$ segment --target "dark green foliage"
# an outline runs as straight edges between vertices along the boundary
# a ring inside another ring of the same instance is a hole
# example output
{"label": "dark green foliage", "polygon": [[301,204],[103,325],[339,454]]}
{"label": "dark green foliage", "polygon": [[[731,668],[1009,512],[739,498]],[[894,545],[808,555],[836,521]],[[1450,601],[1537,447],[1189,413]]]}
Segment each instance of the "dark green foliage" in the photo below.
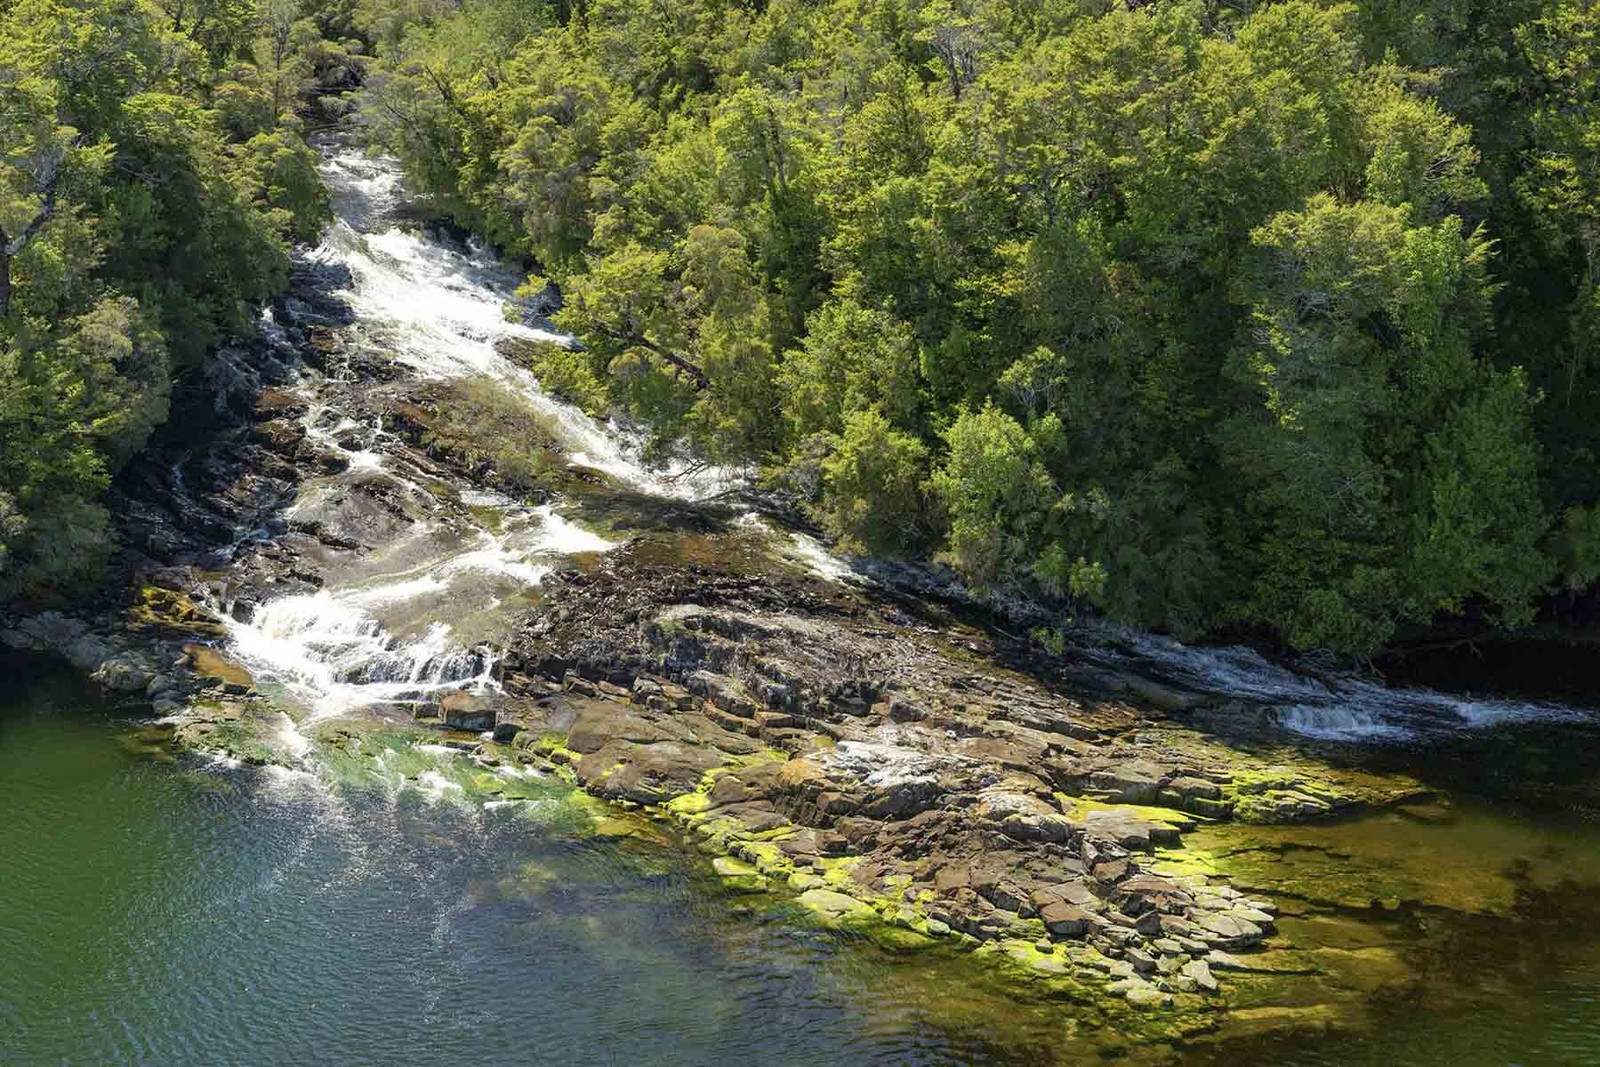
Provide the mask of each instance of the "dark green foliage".
{"label": "dark green foliage", "polygon": [[376,129],[438,208],[533,257],[568,298],[560,320],[586,344],[547,368],[565,390],[648,424],[662,449],[684,446],[774,472],[849,544],[875,552],[940,551],[978,583],[1014,582],[1094,600],[1114,616],[1191,635],[1237,623],[1273,630],[1293,644],[1361,651],[1464,611],[1507,626],[1526,623],[1541,594],[1596,581],[1600,376],[1595,268],[1600,256],[1600,94],[1593,61],[1600,23],[1582,0],[1373,0],[1247,4],[869,0],[553,4],[507,19],[506,0],[480,0],[397,33],[367,100]]}
{"label": "dark green foliage", "polygon": [[927,459],[925,447],[918,438],[898,431],[876,409],[866,408],[850,413],[838,438],[829,442],[823,463],[822,512],[826,522],[847,548],[883,554],[896,554],[922,547],[925,537],[922,479]]}
{"label": "dark green foliage", "polygon": [[295,54],[284,35],[279,67],[269,72],[251,62],[275,24],[298,19],[298,11],[211,0],[172,0],[165,10],[143,0],[21,0],[0,6],[0,595],[68,586],[87,576],[110,550],[98,494],[164,419],[173,380],[221,338],[250,330],[260,303],[287,280],[287,241],[314,238],[326,214],[325,195],[290,110],[301,103],[311,82],[289,77]]}

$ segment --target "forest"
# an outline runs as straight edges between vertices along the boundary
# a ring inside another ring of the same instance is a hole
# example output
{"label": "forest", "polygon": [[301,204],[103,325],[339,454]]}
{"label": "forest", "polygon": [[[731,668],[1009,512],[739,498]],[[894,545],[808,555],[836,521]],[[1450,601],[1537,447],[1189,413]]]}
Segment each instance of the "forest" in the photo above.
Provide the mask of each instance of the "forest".
{"label": "forest", "polygon": [[577,346],[544,345],[530,357],[545,386],[591,411],[647,428],[654,452],[731,466],[804,507],[848,552],[945,560],[978,589],[1004,587],[1186,638],[1230,634],[1357,655],[1448,627],[1587,626],[1600,566],[1600,6],[1586,0],[654,0],[366,0],[328,5],[277,0],[0,0],[0,594],[73,584],[110,550],[99,493],[164,416],[171,384],[222,338],[250,329],[261,303],[286,282],[292,243],[313,240],[327,212],[306,136],[319,92],[343,87],[375,149],[397,156],[424,206],[528,264],[527,299],[549,304]]}
{"label": "forest", "polygon": [[101,496],[113,475],[166,419],[174,379],[194,367],[222,340],[253,331],[263,303],[288,281],[291,243],[315,239],[326,214],[326,198],[295,112],[314,80],[320,49],[290,47],[309,36],[295,7],[273,0],[260,11],[248,0],[163,9],[135,0],[8,0],[0,4],[0,594],[75,588],[96,577],[113,549]]}

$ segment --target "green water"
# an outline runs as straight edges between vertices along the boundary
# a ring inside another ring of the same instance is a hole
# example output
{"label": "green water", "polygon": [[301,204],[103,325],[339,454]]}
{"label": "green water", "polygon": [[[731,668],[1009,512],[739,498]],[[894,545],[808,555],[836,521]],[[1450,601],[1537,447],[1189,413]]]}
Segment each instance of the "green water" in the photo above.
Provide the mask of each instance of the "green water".
{"label": "green water", "polygon": [[[5,662],[10,694],[0,705],[0,1064],[578,1064],[1133,1063],[1361,1065],[1600,1064],[1600,837],[1590,827],[1501,815],[1488,806],[1312,831],[1284,855],[1261,846],[1243,876],[1283,876],[1283,855],[1309,857],[1294,873],[1315,898],[1335,867],[1359,880],[1387,867],[1411,879],[1408,895],[1438,898],[1434,905],[1330,911],[1322,904],[1286,908],[1285,934],[1316,952],[1366,952],[1419,975],[1340,1005],[1339,1030],[1278,1035],[1257,1016],[1181,1047],[1128,1041],[1106,1027],[1095,1006],[1041,998],[991,979],[958,954],[893,956],[868,944],[840,941],[706,884],[702,862],[671,841],[611,840],[569,832],[564,786],[531,785],[528,802],[491,808],[413,789],[347,788],[315,775],[152,758],[124,739],[133,708],[107,708],[73,678]],[[1328,992],[1316,984],[1261,987],[1269,1005]]]}

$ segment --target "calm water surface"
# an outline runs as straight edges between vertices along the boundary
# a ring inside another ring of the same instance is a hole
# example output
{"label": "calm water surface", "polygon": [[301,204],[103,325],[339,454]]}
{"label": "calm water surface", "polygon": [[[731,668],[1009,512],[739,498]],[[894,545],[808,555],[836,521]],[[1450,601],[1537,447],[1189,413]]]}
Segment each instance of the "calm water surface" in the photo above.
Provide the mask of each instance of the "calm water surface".
{"label": "calm water surface", "polygon": [[[71,677],[0,661],[9,684],[0,726],[0,1064],[617,1064],[1094,1063],[1114,1060],[1104,1043],[1070,1036],[1085,1008],[1008,996],[975,977],[969,963],[924,955],[902,960],[730,906],[674,845],[582,838],[563,831],[561,787],[531,804],[487,810],[415,793],[334,789],[317,776],[155,760],[123,742],[128,709],[106,708]],[[1132,1062],[1357,1065],[1600,1064],[1600,910],[1582,869],[1570,880],[1536,877],[1512,918],[1465,922],[1441,913],[1425,948],[1408,958],[1437,974],[1392,1003],[1374,1005],[1370,1034],[1241,1038],[1180,1049],[1135,1051]],[[1504,822],[1472,827],[1466,839],[1506,847]],[[1529,854],[1561,845],[1565,829],[1528,833]],[[1575,828],[1570,844],[1593,843]]]}

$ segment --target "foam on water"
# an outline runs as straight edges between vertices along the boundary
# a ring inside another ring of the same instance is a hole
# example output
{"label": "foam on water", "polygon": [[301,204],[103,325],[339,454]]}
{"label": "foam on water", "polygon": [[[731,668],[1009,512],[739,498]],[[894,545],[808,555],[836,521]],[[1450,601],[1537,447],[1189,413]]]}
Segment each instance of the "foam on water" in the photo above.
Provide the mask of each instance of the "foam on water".
{"label": "foam on water", "polygon": [[409,606],[427,618],[437,614],[433,606],[464,597],[489,608],[499,601],[484,588],[515,589],[538,586],[558,558],[613,549],[614,543],[574,524],[549,505],[528,509],[513,505],[506,516],[509,532],[495,533],[479,528],[448,555],[356,585],[276,598],[259,606],[248,622],[231,623],[231,654],[261,679],[281,683],[318,718],[377,703],[417,701],[446,689],[492,689],[494,660],[485,649],[463,647],[446,622],[432,620],[421,634],[402,639],[383,624],[382,617],[404,616]]}
{"label": "foam on water", "polygon": [[509,319],[505,309],[516,306],[515,290],[521,279],[479,244],[462,251],[418,233],[391,225],[386,221],[399,196],[398,169],[391,160],[365,158],[351,149],[332,152],[322,165],[338,217],[310,259],[347,268],[353,284],[342,294],[358,318],[383,329],[393,357],[425,377],[448,379],[487,377],[505,383],[541,412],[575,464],[596,469],[636,489],[656,495],[693,499],[723,491],[734,481],[729,473],[714,469],[650,469],[639,460],[641,442],[617,428],[599,423],[575,407],[546,394],[534,375],[505,358],[495,346],[506,339],[572,345],[572,337]]}
{"label": "foam on water", "polygon": [[450,794],[462,794],[465,787],[436,770],[429,769],[422,772],[414,779],[418,788],[429,800],[438,801]]}
{"label": "foam on water", "polygon": [[458,648],[450,639],[448,626],[436,623],[419,639],[399,642],[357,603],[359,597],[322,592],[279,598],[262,606],[249,623],[232,626],[232,653],[257,675],[280,683],[311,707],[314,718],[377,702],[413,699],[442,688],[490,684],[491,659],[482,652]]}
{"label": "foam on water", "polygon": [[543,505],[532,510],[541,518],[538,547],[543,551],[565,555],[593,552],[603,552],[615,547],[616,543],[608,540],[571,522],[555,511],[553,505]]}
{"label": "foam on water", "polygon": [[740,527],[758,531],[772,538],[777,551],[792,562],[797,563],[815,576],[831,582],[861,583],[865,578],[814,537],[798,531],[792,531],[785,535],[754,510],[739,515],[736,521]]}
{"label": "foam on water", "polygon": [[795,532],[790,535],[791,546],[790,553],[814,574],[827,580],[838,582],[858,582],[862,579],[850,566],[831,553],[815,538],[800,532]]}

